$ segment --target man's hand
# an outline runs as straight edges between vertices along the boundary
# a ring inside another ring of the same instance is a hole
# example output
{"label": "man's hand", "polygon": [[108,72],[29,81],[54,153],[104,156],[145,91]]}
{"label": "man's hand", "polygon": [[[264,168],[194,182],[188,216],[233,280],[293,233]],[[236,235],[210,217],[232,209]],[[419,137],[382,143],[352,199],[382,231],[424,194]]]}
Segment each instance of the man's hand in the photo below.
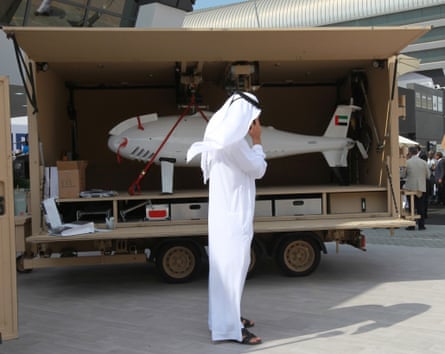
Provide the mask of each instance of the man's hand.
{"label": "man's hand", "polygon": [[257,144],[261,144],[261,125],[259,120],[258,118],[254,120],[250,127],[248,134],[251,136],[253,144],[255,145]]}

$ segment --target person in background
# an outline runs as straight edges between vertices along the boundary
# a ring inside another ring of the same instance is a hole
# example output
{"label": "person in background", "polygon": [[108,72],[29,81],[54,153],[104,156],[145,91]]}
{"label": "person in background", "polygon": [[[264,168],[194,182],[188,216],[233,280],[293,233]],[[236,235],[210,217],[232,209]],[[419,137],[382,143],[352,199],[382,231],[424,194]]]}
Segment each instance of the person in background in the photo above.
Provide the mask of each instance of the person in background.
{"label": "person in background", "polygon": [[420,145],[417,145],[416,147],[418,152],[417,154],[419,158],[423,159],[423,160],[427,161],[428,157],[427,153],[422,149]]}
{"label": "person in background", "polygon": [[29,145],[27,137],[25,137],[22,144],[22,153],[24,154],[28,154],[29,152]]}
{"label": "person in background", "polygon": [[444,188],[445,170],[445,160],[443,156],[442,152],[437,152],[435,157],[437,161],[435,169],[435,179],[437,187],[437,204],[442,206],[445,205],[445,192]]}
{"label": "person in background", "polygon": [[[201,167],[205,183],[209,178],[208,242],[209,264],[209,308],[208,323],[213,341],[232,340],[251,345],[260,344],[263,340],[246,329],[254,325],[253,321],[241,317],[241,300],[250,261],[250,253],[253,236],[253,222],[256,190],[255,181],[264,175],[267,165],[261,142],[261,126],[259,120],[261,109],[257,99],[253,94],[245,92],[235,92],[211,118],[206,128],[203,141],[195,142],[190,148],[187,154],[187,161],[201,153]],[[247,134],[252,139],[252,147],[246,139]]]}
{"label": "person in background", "polygon": [[437,186],[436,188],[435,173],[435,169],[437,162],[436,158],[435,157],[435,152],[431,149],[428,153],[428,157],[427,161],[428,167],[430,171],[429,188],[429,198],[428,203],[434,203],[436,200],[437,192],[436,194]]}
{"label": "person in background", "polygon": [[[424,199],[423,197],[424,203],[424,218],[428,218],[428,204],[430,193],[430,179],[429,177],[426,181],[426,189]],[[429,160],[428,159],[428,156],[424,149],[422,149],[420,145],[417,145],[417,149],[418,151],[417,156],[421,159],[425,161]]]}
{"label": "person in background", "polygon": [[[425,230],[425,204],[424,200],[426,193],[426,182],[430,175],[427,162],[418,156],[418,150],[416,146],[410,146],[408,149],[408,154],[406,164],[406,181],[404,187],[404,189],[416,192],[415,193],[414,200],[414,207],[416,212],[420,217],[417,221],[418,230]],[[414,226],[410,226],[406,230],[415,230]]]}

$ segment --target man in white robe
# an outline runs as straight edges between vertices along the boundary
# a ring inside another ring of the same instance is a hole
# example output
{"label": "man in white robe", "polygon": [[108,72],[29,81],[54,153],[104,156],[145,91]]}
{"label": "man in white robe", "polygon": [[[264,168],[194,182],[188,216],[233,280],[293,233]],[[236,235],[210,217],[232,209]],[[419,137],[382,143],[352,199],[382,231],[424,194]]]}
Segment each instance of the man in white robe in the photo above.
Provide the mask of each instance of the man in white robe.
{"label": "man in white robe", "polygon": [[[194,143],[189,149],[187,159],[188,161],[201,152],[201,166],[205,182],[210,178],[209,193],[208,237],[209,247],[209,327],[213,341],[234,340],[247,344],[259,344],[262,340],[246,330],[241,320],[241,298],[250,261],[250,249],[253,236],[253,223],[255,203],[255,181],[264,175],[267,165],[261,142],[261,126],[258,118],[261,112],[257,99],[253,94],[244,92],[235,92],[211,118],[206,128],[203,141]],[[252,138],[252,147],[246,139],[247,134]]]}

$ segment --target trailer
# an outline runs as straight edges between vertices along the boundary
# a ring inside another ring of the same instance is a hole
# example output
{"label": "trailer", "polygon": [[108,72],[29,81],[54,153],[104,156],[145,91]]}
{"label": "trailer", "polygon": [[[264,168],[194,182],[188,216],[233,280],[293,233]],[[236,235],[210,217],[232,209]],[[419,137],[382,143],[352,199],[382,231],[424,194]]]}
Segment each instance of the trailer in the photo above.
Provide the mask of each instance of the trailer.
{"label": "trailer", "polygon": [[[366,243],[362,230],[371,228],[394,229],[413,225],[416,218],[413,210],[404,210],[401,202],[402,196],[413,197],[400,189],[398,121],[404,114],[404,99],[398,95],[397,82],[398,70],[403,64],[397,53],[429,30],[425,27],[410,27],[262,29],[215,29],[31,28],[4,27],[3,31],[15,44],[22,71],[26,81],[28,97],[31,231],[23,237],[17,267],[22,272],[36,268],[81,265],[155,262],[163,279],[169,282],[188,282],[198,273],[206,257],[207,233],[207,194],[199,168],[175,168],[172,193],[162,193],[159,167],[153,165],[147,173],[140,162],[124,160],[118,165],[115,155],[107,149],[107,134],[110,129],[126,118],[155,112],[159,115],[182,115],[185,107],[215,111],[233,89],[254,90],[263,105],[262,124],[288,131],[321,136],[335,107],[340,104],[353,104],[362,108],[354,116],[348,134],[363,144],[367,152],[366,160],[354,149],[349,151],[347,168],[330,168],[320,153],[302,154],[269,161],[266,176],[257,182],[257,196],[250,273],[262,257],[273,257],[286,275],[301,276],[311,274],[317,267],[328,242],[355,247],[365,251]],[[74,161],[86,161],[84,190],[116,190],[114,196],[60,197],[55,200],[64,222],[92,220],[99,232],[63,237],[49,234],[42,209],[45,167],[53,166],[66,157]],[[136,177],[138,189],[132,189]]]}

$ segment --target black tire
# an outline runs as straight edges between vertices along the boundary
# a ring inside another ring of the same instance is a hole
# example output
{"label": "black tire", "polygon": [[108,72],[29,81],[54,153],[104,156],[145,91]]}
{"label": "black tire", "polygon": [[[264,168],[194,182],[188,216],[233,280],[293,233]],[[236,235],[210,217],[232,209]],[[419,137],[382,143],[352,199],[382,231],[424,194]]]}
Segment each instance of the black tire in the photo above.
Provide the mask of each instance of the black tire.
{"label": "black tire", "polygon": [[16,258],[16,271],[19,273],[29,273],[33,270],[31,269],[25,269],[24,266],[23,262],[24,258],[24,255],[21,255]]}
{"label": "black tire", "polygon": [[200,270],[202,265],[200,253],[196,245],[189,242],[172,242],[161,246],[156,255],[156,265],[162,279],[168,283],[182,283],[190,281],[197,275]]}
{"label": "black tire", "polygon": [[261,254],[259,245],[254,240],[252,243],[250,255],[250,262],[248,270],[247,277],[248,278],[252,277],[256,271]]}
{"label": "black tire", "polygon": [[306,276],[312,273],[319,265],[321,257],[321,252],[320,247],[316,241],[310,237],[305,235],[296,235],[285,238],[279,245],[276,255],[276,260],[279,267],[281,268],[285,275],[293,277],[302,276]]}
{"label": "black tire", "polygon": [[69,247],[67,248],[63,248],[60,252],[60,258],[66,258],[77,257],[78,255],[78,251],[73,248]]}

